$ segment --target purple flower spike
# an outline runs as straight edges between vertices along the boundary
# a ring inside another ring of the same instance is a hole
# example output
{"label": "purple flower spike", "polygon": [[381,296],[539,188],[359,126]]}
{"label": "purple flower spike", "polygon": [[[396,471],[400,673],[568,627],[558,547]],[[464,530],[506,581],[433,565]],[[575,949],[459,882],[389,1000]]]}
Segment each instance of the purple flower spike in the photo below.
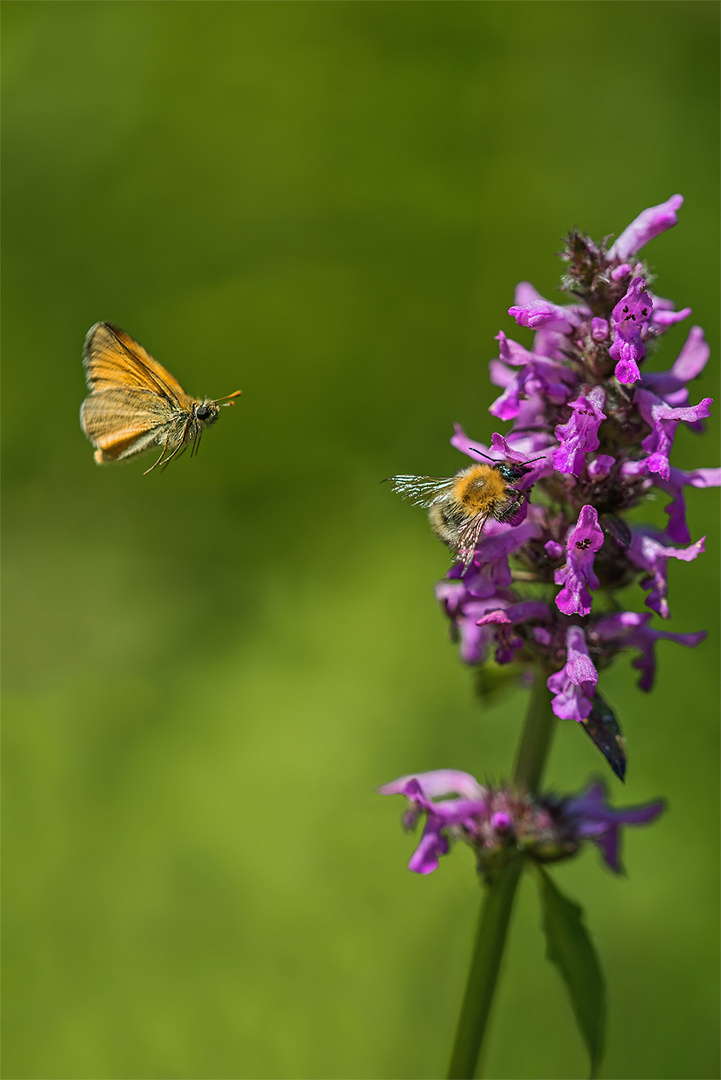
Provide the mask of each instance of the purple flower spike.
{"label": "purple flower spike", "polygon": [[615,809],[606,804],[604,787],[600,784],[595,784],[590,787],[585,794],[567,801],[564,806],[565,813],[576,818],[578,834],[592,840],[600,846],[606,864],[617,873],[623,872],[619,854],[620,826],[624,824],[645,824],[654,820],[665,808],[664,800],[658,800],[641,806]]}
{"label": "purple flower spike", "polygon": [[609,251],[609,258],[624,261],[637,252],[652,239],[676,225],[677,221],[676,211],[681,207],[684,201],[683,196],[676,194],[663,203],[645,210],[623,231]]}
{"label": "purple flower spike", "polygon": [[564,586],[556,597],[556,603],[559,610],[566,615],[578,614],[584,616],[591,612],[592,598],[589,591],[598,588],[599,582],[593,568],[594,556],[603,544],[604,536],[598,524],[598,514],[593,506],[585,505],[580,512],[577,524],[570,534],[566,543],[567,560],[565,565],[554,572],[554,583]]}
{"label": "purple flower spike", "polygon": [[[624,230],[610,249],[575,228],[568,233],[562,251],[564,305],[550,302],[525,280],[517,286],[510,314],[533,334],[528,348],[499,331],[489,371],[498,396],[488,411],[505,424],[499,433],[486,424],[474,441],[457,424],[451,442],[467,458],[454,476],[397,476],[393,489],[427,510],[434,534],[449,547],[456,563],[436,589],[463,661],[483,669],[475,685],[483,698],[516,676],[527,687],[543,670],[557,716],[578,722],[618,778],[624,777],[627,761],[622,729],[598,676],[629,648],[644,691],[653,681],[655,643],[663,637],[689,647],[703,639],[701,633],[671,634],[648,627],[654,613],[669,618],[667,571],[670,559],[693,561],[704,549],[703,539],[693,543],[686,519],[685,489],[721,486],[721,468],[681,470],[670,463],[678,424],[702,433],[710,413],[710,396],[693,405],[689,387],[708,362],[710,350],[702,329],[693,325],[675,359],[665,371],[650,371],[649,357],[665,332],[692,312],[647,288],[648,268],[638,253],[650,240],[675,225],[683,198],[676,196],[644,211]],[[637,526],[645,504],[659,495],[668,520],[665,531]],[[430,823],[426,843],[436,859],[447,831]],[[640,585],[639,604],[643,612],[625,611],[625,597]],[[508,807],[496,806],[501,822]]]}
{"label": "purple flower spike", "polygon": [[637,382],[641,376],[638,364],[646,353],[642,343],[642,336],[651,319],[654,306],[643,278],[637,277],[631,281],[628,291],[613,309],[612,322],[614,333],[614,340],[609,350],[609,355],[617,362],[615,370],[616,377],[622,384],[631,384]]}
{"label": "purple flower spike", "polygon": [[555,715],[562,719],[572,719],[579,722],[589,717],[592,707],[592,699],[598,679],[598,674],[590,658],[583,629],[578,626],[569,626],[566,632],[567,661],[563,669],[550,676],[547,681],[548,689],[555,695],[551,706]]}
{"label": "purple flower spike", "polygon": [[568,424],[556,426],[555,433],[562,446],[554,454],[554,468],[560,472],[579,476],[585,464],[585,454],[599,448],[597,433],[601,423],[607,416],[601,411],[605,400],[605,390],[598,385],[586,395],[582,395],[568,403],[573,412]]}

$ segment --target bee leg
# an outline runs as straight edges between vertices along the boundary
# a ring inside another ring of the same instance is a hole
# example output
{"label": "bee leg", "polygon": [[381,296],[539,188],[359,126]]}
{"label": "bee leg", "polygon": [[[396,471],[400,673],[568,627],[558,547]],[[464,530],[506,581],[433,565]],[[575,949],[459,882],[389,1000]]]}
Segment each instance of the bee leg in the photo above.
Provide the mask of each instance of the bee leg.
{"label": "bee leg", "polygon": [[531,488],[519,493],[518,489],[507,488],[508,502],[502,510],[496,515],[496,519],[502,523],[515,523],[514,520],[520,514],[529,498]]}

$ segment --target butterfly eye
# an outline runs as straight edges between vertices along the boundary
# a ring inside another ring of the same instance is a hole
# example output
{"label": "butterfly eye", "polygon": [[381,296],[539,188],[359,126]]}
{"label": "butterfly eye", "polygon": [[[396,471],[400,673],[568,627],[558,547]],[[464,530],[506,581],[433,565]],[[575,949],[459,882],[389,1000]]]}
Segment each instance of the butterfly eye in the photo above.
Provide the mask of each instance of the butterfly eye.
{"label": "butterfly eye", "polygon": [[207,405],[203,404],[197,407],[196,413],[196,417],[202,420],[207,419],[210,415],[211,411]]}

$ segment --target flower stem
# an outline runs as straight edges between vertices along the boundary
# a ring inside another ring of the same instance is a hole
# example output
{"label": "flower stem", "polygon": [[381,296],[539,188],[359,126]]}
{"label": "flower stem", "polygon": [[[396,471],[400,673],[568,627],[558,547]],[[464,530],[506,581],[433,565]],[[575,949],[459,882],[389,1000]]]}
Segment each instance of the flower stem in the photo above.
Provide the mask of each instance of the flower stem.
{"label": "flower stem", "polygon": [[[471,964],[448,1074],[449,1080],[471,1080],[476,1075],[505,946],[513,903],[524,860],[519,857],[504,868],[485,889]],[[551,709],[545,674],[539,670],[534,684],[513,772],[513,784],[526,792],[533,792],[539,784],[550,748],[556,719]]]}
{"label": "flower stem", "polygon": [[551,695],[546,684],[546,673],[539,669],[535,679],[523,730],[519,744],[512,777],[514,786],[529,793],[535,793],[539,785],[550,750],[557,719],[551,708]]}

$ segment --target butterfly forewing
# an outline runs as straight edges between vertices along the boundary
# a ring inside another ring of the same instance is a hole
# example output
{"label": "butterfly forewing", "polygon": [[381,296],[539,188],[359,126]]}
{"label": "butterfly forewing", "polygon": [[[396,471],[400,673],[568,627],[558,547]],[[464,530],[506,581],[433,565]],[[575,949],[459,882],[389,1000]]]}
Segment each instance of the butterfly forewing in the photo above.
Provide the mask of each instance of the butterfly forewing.
{"label": "butterfly forewing", "polygon": [[84,352],[84,364],[88,386],[94,392],[102,392],[112,389],[135,389],[161,396],[184,408],[193,401],[176,379],[127,333],[119,328],[105,322],[94,325],[86,337]]}

